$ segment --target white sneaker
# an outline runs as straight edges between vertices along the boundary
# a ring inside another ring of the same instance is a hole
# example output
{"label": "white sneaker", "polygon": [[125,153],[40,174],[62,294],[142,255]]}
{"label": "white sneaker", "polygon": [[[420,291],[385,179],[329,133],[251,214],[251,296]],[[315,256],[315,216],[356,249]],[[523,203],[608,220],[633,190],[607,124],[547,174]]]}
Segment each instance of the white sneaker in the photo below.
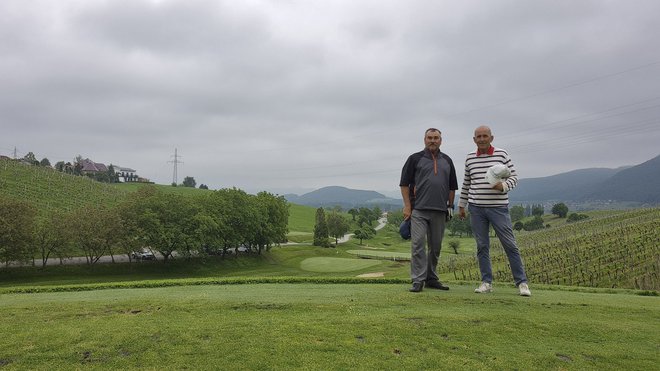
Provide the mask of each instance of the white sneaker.
{"label": "white sneaker", "polygon": [[492,292],[492,284],[487,282],[482,282],[480,286],[476,289],[473,291],[476,293],[487,293]]}
{"label": "white sneaker", "polygon": [[520,293],[520,295],[523,296],[527,296],[527,297],[531,296],[531,291],[530,291],[527,283],[522,283],[518,286]]}

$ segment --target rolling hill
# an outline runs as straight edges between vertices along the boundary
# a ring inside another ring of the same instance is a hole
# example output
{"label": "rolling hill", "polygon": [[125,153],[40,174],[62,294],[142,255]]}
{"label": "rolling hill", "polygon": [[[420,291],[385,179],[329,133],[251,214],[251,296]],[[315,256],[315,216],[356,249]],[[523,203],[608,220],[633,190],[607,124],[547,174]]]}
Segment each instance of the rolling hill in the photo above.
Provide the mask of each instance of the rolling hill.
{"label": "rolling hill", "polygon": [[651,204],[655,204],[660,203],[660,155],[639,165],[624,169],[618,172],[600,184],[589,192],[585,192],[584,199],[590,200],[599,199],[617,199],[627,201],[633,201]]}
{"label": "rolling hill", "polygon": [[[639,207],[653,206],[660,204],[660,155],[639,165],[616,168],[592,168],[575,170],[546,177],[532,178],[521,178],[517,187],[509,196],[512,203],[526,203],[563,202],[574,204],[627,202]],[[388,197],[375,191],[351,189],[339,186],[329,186],[301,195],[289,194],[283,195],[289,202],[314,207],[327,207],[340,206],[344,208],[378,206],[385,210],[399,209],[402,205],[402,200]]]}
{"label": "rolling hill", "polygon": [[75,176],[59,172],[49,167],[33,166],[10,160],[0,160],[0,189],[3,195],[18,199],[31,201],[36,205],[40,215],[52,209],[59,209],[68,210],[92,204],[114,205],[124,198],[126,192],[122,189],[81,176]]}
{"label": "rolling hill", "polygon": [[581,169],[546,177],[537,178],[519,179],[519,183],[515,190],[509,194],[511,201],[534,201],[557,200],[575,200],[581,198],[585,190],[593,189],[603,182],[617,173],[619,169],[595,168],[589,169]]}
{"label": "rolling hill", "polygon": [[393,207],[401,207],[402,203],[401,199],[393,199],[374,191],[349,189],[349,188],[337,186],[327,186],[300,196],[293,194],[283,195],[289,202],[307,206],[320,207],[327,207],[340,206],[346,209],[354,207],[373,207],[377,206],[383,209],[387,210]]}
{"label": "rolling hill", "polygon": [[614,169],[599,168],[583,169],[546,177],[536,178],[520,179],[517,188],[509,195],[511,202],[532,202],[555,201],[584,202],[603,201],[636,202],[641,206],[655,205],[660,204],[660,155],[639,165]]}

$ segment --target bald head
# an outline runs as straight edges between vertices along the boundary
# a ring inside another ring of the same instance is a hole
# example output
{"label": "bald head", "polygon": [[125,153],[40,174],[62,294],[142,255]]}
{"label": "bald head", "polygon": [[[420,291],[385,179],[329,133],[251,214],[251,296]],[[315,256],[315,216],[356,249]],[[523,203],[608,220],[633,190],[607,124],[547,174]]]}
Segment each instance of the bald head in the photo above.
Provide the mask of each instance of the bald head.
{"label": "bald head", "polygon": [[487,126],[481,126],[475,129],[475,130],[473,139],[478,148],[480,152],[485,152],[489,149],[494,138],[491,132],[491,129]]}
{"label": "bald head", "polygon": [[475,137],[477,136],[477,132],[486,133],[490,136],[492,136],[492,134],[491,129],[487,126],[484,125],[480,126],[475,129],[475,134],[474,132]]}

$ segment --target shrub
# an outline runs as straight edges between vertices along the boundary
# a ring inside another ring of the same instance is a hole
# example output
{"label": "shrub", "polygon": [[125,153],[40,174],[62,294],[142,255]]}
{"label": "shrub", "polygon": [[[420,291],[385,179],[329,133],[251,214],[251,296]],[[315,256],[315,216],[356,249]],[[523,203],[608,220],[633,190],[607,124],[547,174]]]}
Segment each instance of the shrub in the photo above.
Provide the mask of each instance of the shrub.
{"label": "shrub", "polygon": [[588,216],[584,214],[574,213],[570,213],[567,219],[567,223],[577,222],[578,221],[583,220],[588,218]]}
{"label": "shrub", "polygon": [[449,245],[453,250],[455,254],[458,254],[458,250],[460,246],[460,241],[458,240],[451,240],[450,242],[449,240]]}

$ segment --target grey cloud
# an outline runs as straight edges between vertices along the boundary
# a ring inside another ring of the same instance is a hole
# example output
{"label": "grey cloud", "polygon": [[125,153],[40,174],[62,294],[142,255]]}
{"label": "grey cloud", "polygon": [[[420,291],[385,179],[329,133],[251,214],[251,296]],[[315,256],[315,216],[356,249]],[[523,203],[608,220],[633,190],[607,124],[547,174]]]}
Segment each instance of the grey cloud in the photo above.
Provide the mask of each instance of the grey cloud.
{"label": "grey cloud", "polygon": [[[619,2],[585,1],[422,1],[413,3],[394,1],[283,2],[266,0],[253,2],[171,1],[1,2],[0,9],[0,117],[2,128],[0,154],[8,154],[14,146],[59,160],[81,155],[138,169],[140,174],[162,183],[171,182],[174,147],[184,159],[179,172],[213,187],[236,186],[251,190],[274,188],[305,189],[334,184],[395,192],[400,169],[407,155],[421,148],[423,129],[433,126],[443,129],[443,148],[460,168],[465,154],[472,149],[472,130],[481,123],[492,125],[497,145],[509,149],[523,177],[547,175],[580,167],[612,167],[637,163],[657,155],[653,139],[658,133],[657,117],[660,101],[660,51],[656,46],[658,3],[654,1]],[[619,150],[617,156],[598,156],[604,148]]]}

